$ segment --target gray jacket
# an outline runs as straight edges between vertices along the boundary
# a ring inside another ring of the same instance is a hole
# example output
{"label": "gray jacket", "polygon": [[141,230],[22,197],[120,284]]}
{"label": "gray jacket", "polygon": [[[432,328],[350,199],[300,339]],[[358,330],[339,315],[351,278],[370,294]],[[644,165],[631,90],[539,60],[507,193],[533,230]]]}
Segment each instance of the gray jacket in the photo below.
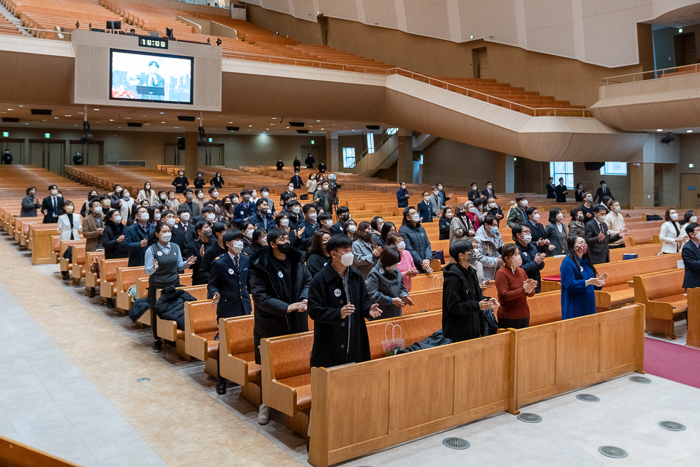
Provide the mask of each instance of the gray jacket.
{"label": "gray jacket", "polygon": [[392,304],[392,298],[401,298],[409,295],[404,285],[401,273],[398,268],[391,272],[386,271],[379,261],[371,270],[366,281],[367,291],[369,298],[372,303],[378,303],[383,312],[380,319],[399,317],[402,313],[401,308]]}
{"label": "gray jacket", "polygon": [[478,243],[478,247],[480,255],[479,261],[483,266],[484,280],[493,280],[498,269],[498,259],[501,255],[499,251],[503,246],[503,241],[500,232],[496,235],[492,237],[487,235],[484,229],[485,225],[481,225],[477,231],[475,237]]}
{"label": "gray jacket", "polygon": [[373,267],[377,262],[377,257],[374,256],[373,249],[371,243],[361,239],[353,241],[352,252],[354,256],[354,265],[361,274],[366,281],[369,274]]}
{"label": "gray jacket", "polygon": [[434,217],[438,217],[441,213],[442,209],[444,209],[446,206],[442,204],[441,199],[438,195],[438,198],[431,194],[429,198],[429,201],[431,205],[434,215]]}
{"label": "gray jacket", "polygon": [[37,217],[37,208],[41,208],[41,203],[39,203],[35,197],[30,195],[26,195],[22,200],[21,205],[21,210],[20,217]]}

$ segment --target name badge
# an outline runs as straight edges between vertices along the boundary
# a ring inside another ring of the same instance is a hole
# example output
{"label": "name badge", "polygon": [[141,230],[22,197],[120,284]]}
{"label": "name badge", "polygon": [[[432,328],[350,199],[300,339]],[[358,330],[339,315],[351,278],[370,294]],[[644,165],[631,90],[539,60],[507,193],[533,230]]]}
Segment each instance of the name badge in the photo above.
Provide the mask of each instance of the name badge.
{"label": "name badge", "polygon": [[285,277],[284,276],[283,272],[281,271],[278,272],[278,277],[281,278]]}
{"label": "name badge", "polygon": [[240,215],[244,215],[244,211],[240,211]]}
{"label": "name badge", "polygon": [[334,294],[336,297],[340,297],[342,293],[340,289],[336,289],[334,290]]}
{"label": "name badge", "polygon": [[583,272],[584,270],[584,268],[582,267],[580,267],[580,272]]}
{"label": "name badge", "polygon": [[527,257],[528,256],[527,252],[522,252],[523,255]]}
{"label": "name badge", "polygon": [[228,272],[230,275],[234,275],[234,271],[233,269],[229,269]]}
{"label": "name badge", "polygon": [[158,255],[156,256],[162,256],[163,254],[163,252],[162,251],[158,251],[156,254]]}
{"label": "name badge", "polygon": [[385,272],[386,271],[382,268],[380,268],[379,272],[381,273],[379,274],[384,274]]}

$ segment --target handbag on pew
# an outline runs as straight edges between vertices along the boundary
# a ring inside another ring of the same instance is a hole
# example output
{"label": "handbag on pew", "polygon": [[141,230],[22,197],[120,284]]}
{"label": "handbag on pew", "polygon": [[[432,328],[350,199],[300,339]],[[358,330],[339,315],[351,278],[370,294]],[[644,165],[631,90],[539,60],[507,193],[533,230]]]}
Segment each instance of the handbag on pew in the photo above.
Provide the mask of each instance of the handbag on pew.
{"label": "handbag on pew", "polygon": [[440,251],[432,251],[432,258],[433,260],[437,259],[440,260],[441,264],[443,265],[445,264],[445,260],[444,253],[441,249]]}
{"label": "handbag on pew", "polygon": [[95,274],[99,276],[99,262],[97,257],[95,257],[92,262],[91,264],[90,271]]}
{"label": "handbag on pew", "polygon": [[[396,355],[398,354],[400,350],[405,350],[404,340],[402,336],[402,329],[400,325],[393,325],[392,323],[388,323],[385,327],[385,338],[382,342],[382,347],[385,357]],[[391,338],[388,337],[387,331],[391,325],[392,329]],[[397,338],[395,335],[396,328],[398,328],[400,332],[400,337]]]}

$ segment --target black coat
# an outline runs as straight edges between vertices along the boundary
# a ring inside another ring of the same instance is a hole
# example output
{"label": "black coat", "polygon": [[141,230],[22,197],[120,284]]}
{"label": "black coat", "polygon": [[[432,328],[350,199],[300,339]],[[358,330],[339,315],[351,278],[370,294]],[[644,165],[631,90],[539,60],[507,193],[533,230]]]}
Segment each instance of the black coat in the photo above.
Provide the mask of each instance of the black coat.
{"label": "black coat", "polygon": [[468,193],[468,199],[472,201],[473,201],[478,198],[481,198],[482,196],[481,192],[478,191],[478,189],[476,190],[470,190]]}
{"label": "black coat", "polygon": [[293,176],[292,176],[289,183],[293,184],[295,189],[300,189],[303,185],[303,181],[301,177],[297,174]]}
{"label": "black coat", "polygon": [[555,187],[553,183],[548,183],[546,186],[547,195],[547,199],[551,199],[555,198]]}
{"label": "black coat", "polygon": [[[105,250],[105,259],[111,259],[128,258],[129,254],[129,250],[127,249],[126,228],[123,224],[114,224],[110,222],[105,222],[105,225],[102,238],[102,244]],[[126,236],[122,242],[118,242],[117,239],[122,235]]]}
{"label": "black coat", "polygon": [[603,221],[602,226],[605,237],[603,241],[599,241],[598,237],[600,230],[598,223],[595,219],[586,224],[585,231],[585,239],[588,244],[588,252],[591,258],[593,264],[597,264],[610,262],[609,243],[617,241],[621,238],[618,234],[611,236],[609,235],[607,226]]}
{"label": "black coat", "polygon": [[315,163],[315,158],[314,160],[313,156],[309,155],[305,160],[306,167],[312,170]]}
{"label": "black coat", "polygon": [[215,258],[225,253],[226,253],[226,248],[222,248],[212,237],[209,248],[205,248],[205,253],[200,264],[198,271],[198,275],[200,284],[207,284],[209,280],[211,265]]}
{"label": "black coat", "polygon": [[331,258],[329,256],[325,256],[318,254],[313,254],[306,259],[306,265],[309,272],[312,278],[316,276],[326,265],[327,263],[331,262]]}
{"label": "black coat", "polygon": [[280,292],[281,282],[271,271],[270,261],[272,253],[270,247],[262,249],[258,252],[250,267],[250,290],[252,294],[255,307],[254,314],[254,335],[255,357],[256,363],[260,364],[260,354],[259,347],[261,339],[308,331],[308,311],[300,312],[286,312],[289,305],[309,298],[309,287],[311,280],[309,273],[305,266],[299,262],[299,257],[293,253],[286,256],[287,260],[293,262],[292,273],[292,281],[294,289],[290,294],[292,302],[288,303],[284,301]]}
{"label": "black coat", "polygon": [[160,297],[156,303],[155,308],[156,314],[163,319],[176,321],[178,329],[184,330],[184,303],[190,301],[196,301],[196,298],[184,290],[175,288],[173,285],[162,289]]}
{"label": "black coat", "polygon": [[318,167],[319,173],[325,173],[326,171],[326,166],[324,162],[321,162]]}
{"label": "black coat", "polygon": [[556,202],[561,202],[565,203],[566,201],[566,193],[568,193],[567,187],[564,185],[557,185],[555,188],[556,198]]}
{"label": "black coat", "polygon": [[[180,224],[176,223],[171,229],[172,233],[172,239],[171,241],[179,246],[181,252],[183,252],[186,246],[189,241],[187,234],[183,231]],[[194,230],[193,226],[189,225],[188,229]]]}
{"label": "black coat", "polygon": [[432,223],[435,212],[434,214],[432,207],[429,203],[423,201],[418,204],[416,208],[421,219],[420,223]]}
{"label": "black coat", "polygon": [[283,170],[284,164],[282,161],[278,161],[276,164],[277,170],[279,171]]}
{"label": "black coat", "polygon": [[444,217],[440,217],[439,222],[439,240],[447,240],[449,239],[449,235],[451,219],[448,219],[443,216]]}
{"label": "black coat", "polygon": [[176,189],[176,193],[183,193],[189,184],[187,177],[183,176],[182,177],[178,176],[173,180],[172,184]]}
{"label": "black coat", "polygon": [[210,273],[207,289],[209,298],[213,298],[217,292],[221,296],[217,306],[217,319],[245,315],[249,315],[252,311],[250,296],[248,290],[250,257],[244,253],[239,254],[239,262],[238,269],[234,268],[233,261],[228,253],[224,253],[215,259],[211,264]]}
{"label": "black coat", "polygon": [[544,261],[538,265],[535,260],[535,256],[539,253],[535,242],[530,242],[527,246],[523,246],[519,241],[515,241],[515,244],[519,250],[522,261],[521,267],[527,274],[528,278],[536,280],[538,284],[536,288],[536,293],[540,293],[541,289],[541,281],[540,270],[544,269],[545,264]]}
{"label": "black coat", "polygon": [[450,263],[443,270],[442,328],[445,336],[455,342],[481,337],[485,326],[485,317],[479,306],[479,302],[485,298],[482,294],[476,274],[472,268],[466,269],[456,263]]}
{"label": "black coat", "polygon": [[[309,295],[309,315],[314,321],[314,341],[310,363],[312,367],[330,367],[353,362],[357,363],[371,360],[369,340],[365,320],[369,315],[371,306],[364,279],[359,271],[352,266],[347,268],[349,297],[347,297],[342,279],[330,261],[312,280]],[[355,312],[341,320],[341,308],[348,303],[355,305]]]}
{"label": "black coat", "polygon": [[690,240],[682,247],[681,254],[685,267],[685,273],[683,287],[687,289],[691,288],[700,287],[700,250],[694,242]]}
{"label": "black coat", "polygon": [[601,188],[598,188],[594,196],[594,201],[601,201],[604,196],[610,197],[608,198],[614,199],[613,195],[608,187],[602,188],[604,187],[599,187]]}
{"label": "black coat", "polygon": [[198,236],[196,239],[188,243],[186,247],[183,251],[183,257],[188,258],[191,256],[197,256],[197,261],[191,266],[192,276],[192,285],[201,285],[207,282],[201,280],[199,276],[199,269],[202,263],[203,256],[200,253],[201,247],[204,246],[205,253],[212,241],[204,244]]}

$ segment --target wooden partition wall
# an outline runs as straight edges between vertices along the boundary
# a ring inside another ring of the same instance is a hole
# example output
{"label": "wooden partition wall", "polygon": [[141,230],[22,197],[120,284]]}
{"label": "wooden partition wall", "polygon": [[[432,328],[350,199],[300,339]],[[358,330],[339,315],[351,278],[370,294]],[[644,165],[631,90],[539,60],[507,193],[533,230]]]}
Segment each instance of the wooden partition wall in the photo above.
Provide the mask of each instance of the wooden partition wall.
{"label": "wooden partition wall", "polygon": [[643,373],[644,306],[638,304],[598,314],[519,330],[508,330],[495,335],[421,351],[345,366],[311,369],[311,383],[314,396],[309,461],[314,467],[324,467],[504,411],[517,414],[520,406],[634,371]]}

